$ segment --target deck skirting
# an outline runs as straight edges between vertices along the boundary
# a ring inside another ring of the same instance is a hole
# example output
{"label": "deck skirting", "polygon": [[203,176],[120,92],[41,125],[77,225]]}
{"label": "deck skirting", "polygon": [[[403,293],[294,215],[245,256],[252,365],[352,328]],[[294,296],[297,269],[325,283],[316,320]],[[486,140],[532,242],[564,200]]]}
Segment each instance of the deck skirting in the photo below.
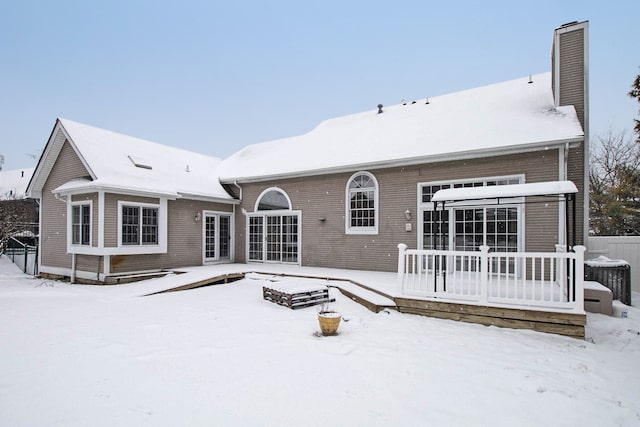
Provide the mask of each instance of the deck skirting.
{"label": "deck skirting", "polygon": [[517,329],[528,329],[543,332],[563,335],[583,339],[585,336],[586,314],[567,313],[494,307],[422,300],[398,297],[394,299],[399,312],[421,315],[430,317],[482,324],[488,326],[493,326]]}

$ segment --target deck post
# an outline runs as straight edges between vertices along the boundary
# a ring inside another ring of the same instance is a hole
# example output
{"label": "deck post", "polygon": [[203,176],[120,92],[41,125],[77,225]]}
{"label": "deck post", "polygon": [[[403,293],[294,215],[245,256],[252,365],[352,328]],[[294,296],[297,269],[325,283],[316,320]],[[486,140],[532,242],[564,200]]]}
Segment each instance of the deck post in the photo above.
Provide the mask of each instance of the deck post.
{"label": "deck post", "polygon": [[574,262],[574,271],[575,273],[573,279],[574,293],[575,301],[574,301],[576,310],[582,312],[584,311],[584,254],[586,250],[586,247],[581,245],[576,245],[574,248],[575,257]]}
{"label": "deck post", "polygon": [[488,300],[488,293],[489,263],[489,246],[483,245],[479,247],[481,253],[480,256],[480,298],[479,302],[482,304],[487,304]]}
{"label": "deck post", "polygon": [[405,271],[405,254],[408,247],[405,243],[401,243],[397,245],[398,249],[398,274],[397,278],[400,288],[401,293],[404,287],[403,287]]}

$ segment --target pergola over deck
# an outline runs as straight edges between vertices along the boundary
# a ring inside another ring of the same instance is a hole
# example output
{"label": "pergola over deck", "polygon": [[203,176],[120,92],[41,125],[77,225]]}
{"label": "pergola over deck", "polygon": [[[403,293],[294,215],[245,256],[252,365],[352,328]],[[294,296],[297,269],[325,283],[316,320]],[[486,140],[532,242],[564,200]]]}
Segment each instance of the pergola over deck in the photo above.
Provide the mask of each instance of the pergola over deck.
{"label": "pergola over deck", "polygon": [[[563,196],[566,204],[565,213],[565,219],[566,245],[570,242],[572,247],[576,245],[576,218],[575,195],[578,191],[574,183],[570,181],[550,181],[546,182],[476,187],[469,187],[442,189],[436,192],[431,200],[434,204],[434,209],[438,211],[438,206],[444,211],[447,203],[457,206],[465,206],[463,202],[484,201],[483,205],[490,204],[525,204],[523,197],[550,197],[555,198]],[[571,240],[569,230],[569,220],[571,214],[572,227]],[[444,222],[444,215],[440,215],[441,221]],[[441,223],[441,233],[444,228]]]}
{"label": "pergola over deck", "polygon": [[[444,244],[434,249],[408,249],[405,244],[399,244],[398,279],[404,298],[396,298],[397,309],[417,314],[497,325],[515,325],[576,336],[584,336],[584,309],[583,259],[586,248],[575,245],[575,194],[579,191],[570,180],[538,183],[455,188],[439,190],[433,195],[434,208],[444,211],[447,207],[508,205],[544,202],[554,201],[566,203],[565,214],[566,241],[556,245],[556,252],[511,252],[491,251],[486,244],[473,251],[446,250]],[[440,241],[444,236],[444,215],[440,215]],[[570,209],[573,220],[572,237],[569,232]],[[564,245],[571,241],[570,248]]]}

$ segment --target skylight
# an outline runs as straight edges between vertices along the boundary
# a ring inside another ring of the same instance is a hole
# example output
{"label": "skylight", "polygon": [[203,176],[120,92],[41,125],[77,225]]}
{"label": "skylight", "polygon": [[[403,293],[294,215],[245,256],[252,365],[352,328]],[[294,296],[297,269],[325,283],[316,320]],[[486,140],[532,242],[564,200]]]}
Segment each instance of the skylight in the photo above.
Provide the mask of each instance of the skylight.
{"label": "skylight", "polygon": [[140,168],[145,169],[152,170],[152,166],[145,164],[145,160],[139,157],[129,155],[128,157],[134,166]]}

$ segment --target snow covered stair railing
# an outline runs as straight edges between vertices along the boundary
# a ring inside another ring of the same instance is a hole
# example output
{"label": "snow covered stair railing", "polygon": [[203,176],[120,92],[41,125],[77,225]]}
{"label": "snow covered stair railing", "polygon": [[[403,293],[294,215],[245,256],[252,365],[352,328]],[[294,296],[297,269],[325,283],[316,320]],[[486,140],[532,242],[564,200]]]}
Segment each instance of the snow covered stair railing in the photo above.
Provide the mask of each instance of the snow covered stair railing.
{"label": "snow covered stair railing", "polygon": [[294,309],[302,308],[334,301],[334,299],[330,299],[329,294],[329,290],[327,286],[316,284],[288,283],[274,282],[268,286],[263,286],[263,298],[268,301]]}

